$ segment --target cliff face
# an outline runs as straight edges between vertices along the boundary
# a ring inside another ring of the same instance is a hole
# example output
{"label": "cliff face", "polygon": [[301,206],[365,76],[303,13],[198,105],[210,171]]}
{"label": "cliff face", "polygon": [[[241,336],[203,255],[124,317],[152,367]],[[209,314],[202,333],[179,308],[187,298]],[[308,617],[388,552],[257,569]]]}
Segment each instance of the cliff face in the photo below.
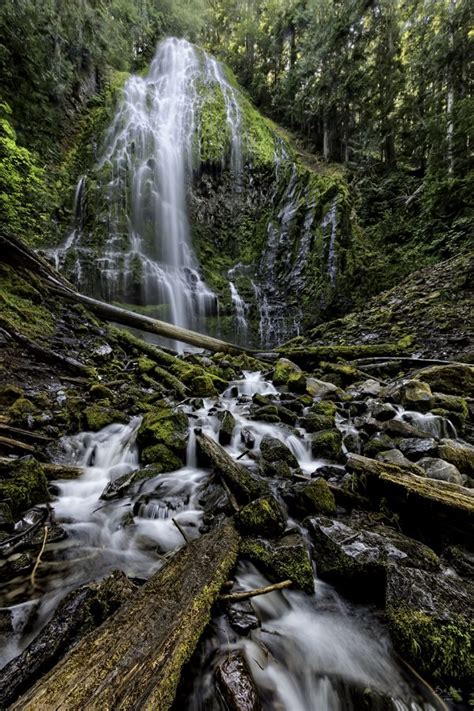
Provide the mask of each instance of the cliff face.
{"label": "cliff face", "polygon": [[[226,68],[202,51],[186,44],[189,59],[172,83],[180,87],[174,115],[184,116],[180,125],[167,124],[163,105],[168,85],[160,49],[146,77],[130,77],[115,98],[115,110],[110,91],[103,106],[95,109],[76,148],[77,183],[72,227],[61,247],[49,251],[56,263],[83,291],[170,319],[186,319],[203,330],[231,339],[271,347],[348,304],[347,289],[353,267],[354,237],[348,188],[341,171],[317,170],[302,161],[286,136],[255,109]],[[171,311],[165,291],[183,292],[185,305],[177,303]],[[177,219],[164,215],[164,202],[176,211]],[[187,253],[170,256],[170,244]],[[175,176],[176,158],[183,164]],[[152,285],[158,281],[164,284],[162,291]],[[167,52],[174,51],[164,43]]]}

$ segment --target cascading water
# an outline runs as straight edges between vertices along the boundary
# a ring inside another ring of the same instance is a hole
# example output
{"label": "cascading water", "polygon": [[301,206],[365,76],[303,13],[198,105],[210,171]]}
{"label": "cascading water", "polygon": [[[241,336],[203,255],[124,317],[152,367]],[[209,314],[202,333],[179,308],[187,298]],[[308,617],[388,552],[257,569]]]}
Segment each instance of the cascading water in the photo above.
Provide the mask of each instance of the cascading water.
{"label": "cascading water", "polygon": [[337,203],[335,198],[329,210],[322,220],[321,225],[324,234],[325,229],[330,226],[329,240],[327,240],[327,272],[330,278],[331,285],[335,284],[337,271],[336,248],[337,220]]}
{"label": "cascading water", "polygon": [[91,259],[91,249],[82,220],[84,177],[77,188],[74,228],[64,245],[53,256],[58,266],[63,268],[69,251],[74,250],[79,266],[82,258],[96,275],[78,284],[85,289],[98,292],[104,299],[154,307],[158,316],[176,325],[206,331],[205,316],[216,315],[218,308],[217,297],[202,279],[198,262],[191,243],[187,201],[187,193],[200,162],[200,107],[203,100],[201,84],[222,94],[226,113],[226,125],[220,129],[228,134],[228,156],[222,155],[223,166],[227,159],[237,187],[240,183],[243,165],[240,107],[236,91],[227,80],[221,64],[186,41],[170,38],[160,44],[146,77],[132,76],[125,84],[122,100],[105,140],[105,148],[95,170],[99,202],[106,205],[107,236],[96,259]]}

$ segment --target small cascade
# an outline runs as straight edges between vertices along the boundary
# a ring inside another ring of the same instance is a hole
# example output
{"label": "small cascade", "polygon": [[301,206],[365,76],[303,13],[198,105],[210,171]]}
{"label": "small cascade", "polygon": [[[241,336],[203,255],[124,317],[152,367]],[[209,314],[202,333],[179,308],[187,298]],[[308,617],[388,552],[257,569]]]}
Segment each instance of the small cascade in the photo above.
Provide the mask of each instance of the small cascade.
{"label": "small cascade", "polygon": [[[78,181],[75,192],[73,206],[73,226],[71,231],[67,236],[62,245],[56,248],[46,250],[46,254],[51,260],[57,270],[64,270],[66,259],[71,250],[75,247],[83,227],[86,177],[82,175]],[[80,287],[82,280],[82,268],[79,256],[76,254],[72,273],[76,284]]]}
{"label": "small cascade", "polygon": [[206,54],[206,66],[210,67],[212,75],[219,86],[223,96],[226,110],[226,118],[231,137],[231,148],[230,167],[233,174],[237,189],[241,189],[241,183],[243,167],[242,140],[242,116],[236,92],[235,90],[226,79],[223,66],[213,58]]}
{"label": "small cascade", "polygon": [[248,330],[248,323],[246,315],[248,309],[247,305],[240,295],[235,285],[232,281],[229,281],[229,287],[231,295],[231,298],[234,309],[237,333],[240,337],[245,336]]}
{"label": "small cascade", "polygon": [[326,227],[330,226],[330,230],[329,241],[327,245],[327,273],[329,276],[331,285],[335,285],[337,270],[336,239],[337,231],[337,200],[335,198],[329,210],[324,217],[321,223],[321,227],[325,236]]}

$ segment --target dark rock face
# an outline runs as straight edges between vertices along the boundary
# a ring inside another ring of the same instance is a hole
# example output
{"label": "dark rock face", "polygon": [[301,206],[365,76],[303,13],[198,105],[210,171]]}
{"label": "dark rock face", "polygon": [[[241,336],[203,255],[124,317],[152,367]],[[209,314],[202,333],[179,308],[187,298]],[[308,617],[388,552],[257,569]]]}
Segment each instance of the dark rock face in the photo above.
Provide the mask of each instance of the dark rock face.
{"label": "dark rock face", "polygon": [[430,438],[426,438],[422,439],[418,438],[407,438],[399,444],[400,449],[405,456],[412,461],[416,461],[424,457],[432,457],[436,455],[438,448],[436,441]]}
{"label": "dark rock face", "polygon": [[247,635],[251,630],[256,629],[260,626],[259,620],[256,616],[250,601],[242,601],[228,605],[226,613],[232,627],[238,634]]}
{"label": "dark rock face", "polygon": [[298,468],[299,464],[296,458],[288,447],[281,441],[268,435],[265,435],[262,440],[260,446],[262,457],[266,462],[274,463],[282,461],[287,463],[291,468]]}
{"label": "dark rock face", "polygon": [[261,711],[261,705],[258,697],[256,688],[246,661],[241,652],[236,651],[230,653],[221,661],[218,664],[215,671],[215,675],[217,686],[225,701],[229,711]]}

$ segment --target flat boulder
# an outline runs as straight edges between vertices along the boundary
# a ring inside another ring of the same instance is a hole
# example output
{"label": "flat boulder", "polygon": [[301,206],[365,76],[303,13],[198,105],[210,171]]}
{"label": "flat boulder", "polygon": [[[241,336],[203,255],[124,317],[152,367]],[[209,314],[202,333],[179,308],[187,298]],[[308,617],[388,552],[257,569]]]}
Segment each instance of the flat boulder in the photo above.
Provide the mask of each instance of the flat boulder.
{"label": "flat boulder", "polygon": [[418,465],[424,469],[427,477],[434,479],[450,482],[463,485],[464,479],[456,466],[439,458],[430,457],[426,457],[419,460]]}

